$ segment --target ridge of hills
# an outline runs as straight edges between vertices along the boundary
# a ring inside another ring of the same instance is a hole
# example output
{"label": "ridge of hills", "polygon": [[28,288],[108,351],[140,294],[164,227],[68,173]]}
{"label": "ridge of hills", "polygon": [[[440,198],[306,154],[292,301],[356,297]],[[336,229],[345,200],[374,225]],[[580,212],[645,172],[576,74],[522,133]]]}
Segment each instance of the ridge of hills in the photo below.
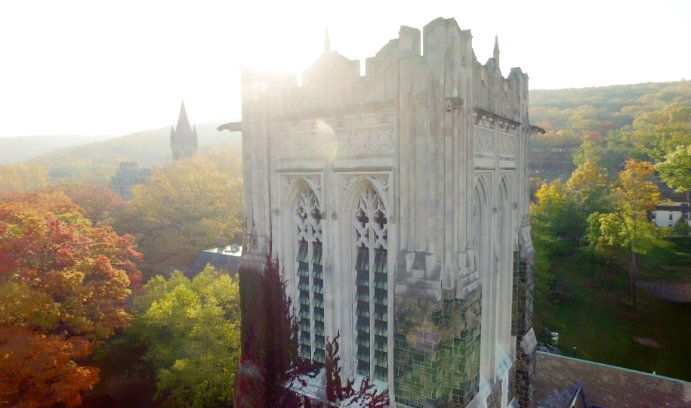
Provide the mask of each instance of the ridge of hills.
{"label": "ridge of hills", "polygon": [[[118,168],[121,162],[137,162],[138,166],[147,167],[159,165],[171,160],[170,139],[171,127],[163,127],[134,133],[101,141],[66,147],[48,152],[26,161],[41,165],[49,171],[51,182],[72,182],[90,184],[107,184]],[[240,149],[241,138],[239,132],[219,132],[215,129],[224,121],[214,121],[196,124],[198,139],[198,151],[203,152],[212,147],[226,146],[230,150]]]}
{"label": "ridge of hills", "polygon": [[61,134],[59,135],[41,135],[6,137],[0,137],[0,164],[11,163],[20,163],[34,158],[43,154],[47,154],[58,149],[98,142],[117,137],[112,135],[83,135]]}

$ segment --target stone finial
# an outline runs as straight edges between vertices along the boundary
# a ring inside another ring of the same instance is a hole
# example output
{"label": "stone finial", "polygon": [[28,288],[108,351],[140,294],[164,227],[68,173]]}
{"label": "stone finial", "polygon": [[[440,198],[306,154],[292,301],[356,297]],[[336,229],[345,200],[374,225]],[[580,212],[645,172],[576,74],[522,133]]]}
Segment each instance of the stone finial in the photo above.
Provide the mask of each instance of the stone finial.
{"label": "stone finial", "polygon": [[498,41],[498,37],[499,36],[495,35],[495,41],[493,53],[493,57],[497,66],[499,65],[499,56],[500,52],[499,51]]}
{"label": "stone finial", "polygon": [[325,29],[324,48],[324,52],[325,54],[329,52],[330,52],[330,41],[329,37],[328,26],[326,26]]}

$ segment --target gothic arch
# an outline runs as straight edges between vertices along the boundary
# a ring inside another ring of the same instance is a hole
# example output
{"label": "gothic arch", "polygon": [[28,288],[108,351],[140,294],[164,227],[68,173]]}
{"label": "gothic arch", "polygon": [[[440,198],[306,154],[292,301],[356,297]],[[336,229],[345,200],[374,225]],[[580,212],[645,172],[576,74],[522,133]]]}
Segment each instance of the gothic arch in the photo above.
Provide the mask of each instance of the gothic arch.
{"label": "gothic arch", "polygon": [[283,200],[281,228],[282,255],[283,269],[293,301],[294,310],[299,322],[298,342],[300,356],[323,362],[325,349],[324,309],[323,242],[324,237],[323,224],[323,206],[319,198],[306,179],[299,177],[294,182]]}
{"label": "gothic arch", "polygon": [[342,289],[350,291],[350,307],[344,308],[344,333],[348,333],[350,353],[353,357],[353,373],[381,381],[388,381],[392,358],[389,348],[391,334],[389,320],[390,313],[389,282],[389,212],[386,196],[368,177],[359,177],[349,188],[339,219],[341,232],[341,270],[351,272],[342,274]]}

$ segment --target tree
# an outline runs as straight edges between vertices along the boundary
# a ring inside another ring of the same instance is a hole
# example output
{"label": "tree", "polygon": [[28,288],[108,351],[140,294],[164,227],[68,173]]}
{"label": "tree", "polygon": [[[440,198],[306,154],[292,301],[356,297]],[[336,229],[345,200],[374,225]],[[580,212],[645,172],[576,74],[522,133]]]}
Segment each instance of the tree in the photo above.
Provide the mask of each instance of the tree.
{"label": "tree", "polygon": [[550,253],[565,254],[569,247],[577,244],[581,235],[580,229],[573,227],[579,225],[577,205],[573,194],[560,180],[556,180],[549,184],[544,183],[536,193],[537,203],[532,204],[530,210],[533,231],[533,235],[545,235],[544,243],[548,244]]}
{"label": "tree", "polygon": [[171,163],[161,168],[153,169],[147,183],[133,187],[133,197],[116,224],[116,228],[121,231],[126,231],[135,235],[140,249],[145,256],[140,265],[146,276],[170,271],[171,267],[183,268],[190,264],[201,250],[216,246],[220,235],[230,239],[241,232],[240,212],[241,188],[240,179],[223,173],[209,160],[198,154],[188,159]]}
{"label": "tree", "polygon": [[662,180],[664,181],[678,193],[688,193],[691,189],[691,144],[677,146],[675,150],[665,156],[665,161],[659,163],[655,166]]}
{"label": "tree", "polygon": [[146,294],[136,299],[135,304],[138,314],[132,329],[141,342],[148,347],[143,359],[152,365],[156,374],[157,398],[165,398],[165,406],[184,407],[228,406],[232,403],[234,395],[233,390],[240,353],[240,315],[238,282],[230,278],[228,274],[221,274],[212,267],[208,266],[191,281],[178,270],[167,280],[159,275],[149,281],[145,286]]}
{"label": "tree", "polygon": [[98,381],[98,368],[78,366],[72,361],[88,354],[88,348],[78,346],[57,336],[46,336],[21,327],[2,327],[0,331],[0,366],[0,407],[26,408],[58,406],[73,407],[81,406],[81,393],[86,390]]}
{"label": "tree", "polygon": [[584,164],[587,160],[591,160],[597,163],[602,159],[603,151],[601,144],[596,144],[587,139],[586,138],[576,150],[573,155],[573,163],[577,166]]}
{"label": "tree", "polygon": [[[576,201],[576,207],[580,215],[580,222],[583,224],[591,212],[602,212],[607,210],[608,206],[606,202],[607,194],[607,179],[603,170],[599,169],[594,160],[588,159],[574,170],[567,181],[566,185]],[[583,225],[583,231],[586,225]]]}
{"label": "tree", "polygon": [[266,257],[266,265],[263,271],[254,265],[244,265],[239,269],[242,324],[242,348],[234,404],[236,408],[271,407],[298,407],[301,399],[289,388],[290,384],[303,385],[307,384],[299,377],[305,374],[316,371],[319,367],[316,363],[300,358],[298,352],[298,322],[291,312],[291,302],[285,291],[285,283],[280,275],[278,262],[272,260],[270,252]]}
{"label": "tree", "polygon": [[[25,347],[4,355],[3,364],[9,369],[0,400],[13,400],[26,406],[51,406],[59,401],[67,406],[79,405],[80,393],[98,380],[97,370],[90,367],[80,367],[74,359],[86,357],[94,344],[99,344],[129,324],[129,315],[125,307],[131,284],[136,284],[141,275],[133,262],[138,256],[131,236],[119,236],[109,227],[94,227],[62,193],[36,193],[24,195],[14,194],[15,199],[24,198],[28,201],[6,201],[0,205],[0,329],[5,345],[24,343]],[[48,392],[46,387],[57,390],[53,395],[60,400],[47,398],[37,405],[27,402]],[[46,350],[46,359],[32,359],[28,357],[37,350]]]}
{"label": "tree", "polygon": [[589,237],[593,246],[601,251],[613,248],[619,248],[627,250],[630,256],[629,277],[629,294],[634,310],[636,306],[636,289],[639,260],[639,254],[646,254],[655,238],[656,232],[655,226],[649,221],[649,215],[659,200],[659,192],[657,186],[648,179],[655,173],[652,163],[629,159],[626,163],[626,169],[619,174],[619,186],[616,190],[615,211],[607,213],[593,213],[589,222],[590,226]]}
{"label": "tree", "polygon": [[7,164],[0,165],[0,192],[10,191],[25,192],[36,190],[45,187],[48,183],[48,171],[42,166],[35,164],[23,164],[25,163]]}
{"label": "tree", "polygon": [[123,207],[124,201],[120,195],[107,187],[102,185],[64,185],[59,188],[77,205],[84,210],[84,216],[91,221],[93,225],[110,224],[114,222],[113,216]]}

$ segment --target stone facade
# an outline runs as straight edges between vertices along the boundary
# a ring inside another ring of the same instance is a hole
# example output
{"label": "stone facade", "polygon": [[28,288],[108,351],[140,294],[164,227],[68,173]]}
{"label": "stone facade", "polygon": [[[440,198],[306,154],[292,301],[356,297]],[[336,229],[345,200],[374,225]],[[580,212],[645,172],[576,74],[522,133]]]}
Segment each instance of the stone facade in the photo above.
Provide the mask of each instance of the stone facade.
{"label": "stone facade", "polygon": [[120,194],[120,196],[126,201],[133,199],[132,188],[136,185],[145,183],[149,176],[150,172],[150,168],[140,168],[136,162],[121,162],[119,168],[116,173],[111,179],[109,185],[110,189]]}
{"label": "stone facade", "polygon": [[245,262],[260,262],[270,246],[282,269],[300,326],[300,354],[318,361],[323,359],[324,341],[340,332],[342,375],[352,377],[370,376],[378,387],[388,389],[395,407],[531,407],[534,349],[532,329],[532,246],[529,233],[527,156],[530,130],[528,114],[528,76],[515,67],[505,79],[500,73],[498,43],[486,65],[475,60],[470,30],[461,30],[455,20],[438,18],[420,30],[401,26],[399,36],[366,61],[366,75],[360,75],[360,63],[330,50],[326,41],[323,55],[298,79],[297,75],[245,68],[242,77],[244,199],[248,235],[243,245]]}
{"label": "stone facade", "polygon": [[191,127],[187,116],[184,101],[181,104],[177,127],[171,128],[170,143],[173,160],[178,160],[190,157],[196,153],[198,145],[198,137],[196,127]]}

